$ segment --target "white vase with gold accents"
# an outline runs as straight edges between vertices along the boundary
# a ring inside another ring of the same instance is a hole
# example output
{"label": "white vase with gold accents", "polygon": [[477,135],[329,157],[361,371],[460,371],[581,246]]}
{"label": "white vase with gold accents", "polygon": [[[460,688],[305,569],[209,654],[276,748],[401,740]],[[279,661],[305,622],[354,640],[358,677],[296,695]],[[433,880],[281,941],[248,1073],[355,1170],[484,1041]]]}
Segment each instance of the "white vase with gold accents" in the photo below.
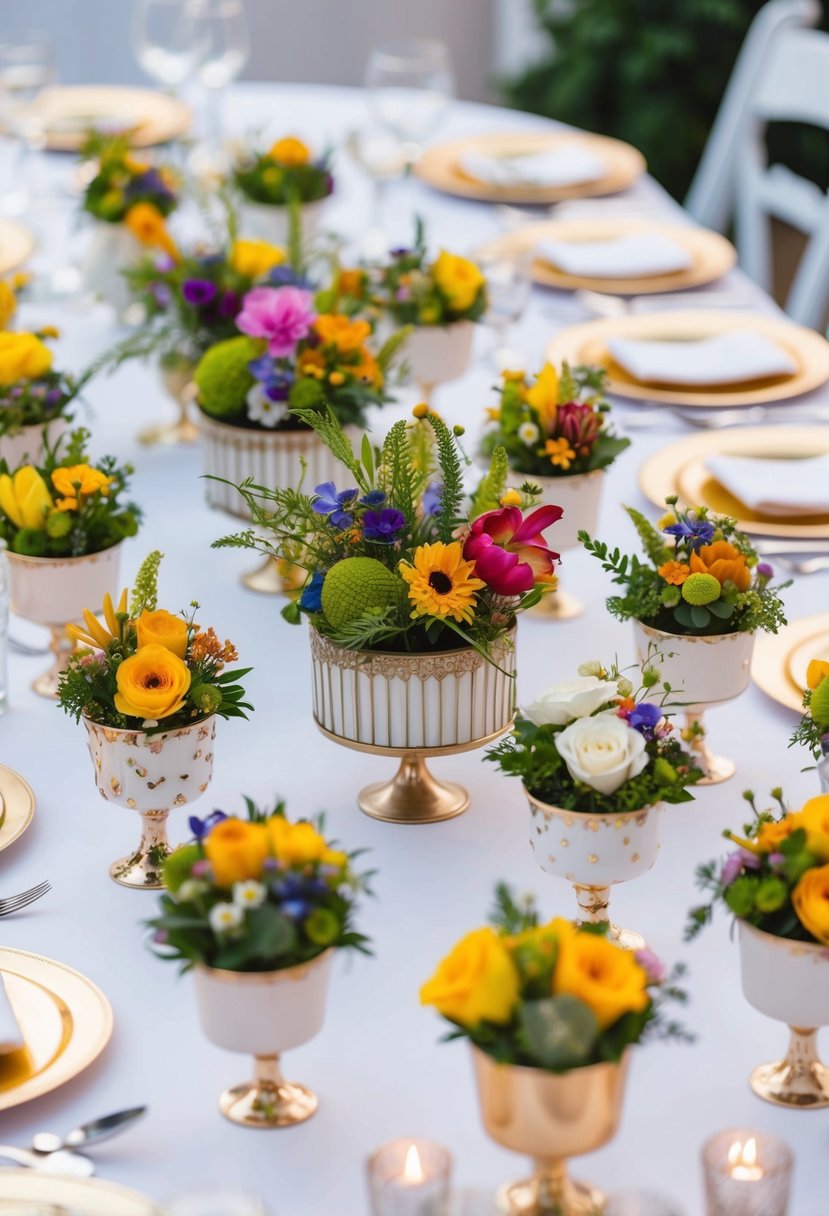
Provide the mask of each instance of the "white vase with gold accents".
{"label": "white vase with gold accents", "polygon": [[[550,477],[527,476],[527,480],[541,487],[542,493],[538,505],[556,505],[563,509],[563,517],[552,526],[550,534],[551,549],[561,553],[579,549],[578,531],[584,530],[593,535],[597,532],[601,498],[605,477],[603,469],[585,473]],[[533,614],[559,620],[571,619],[582,615],[586,607],[580,600],[560,588],[561,568],[557,567],[556,573],[559,586],[555,592],[544,596],[536,607],[531,610]]]}
{"label": "white vase with gold accents", "polygon": [[460,378],[467,370],[471,357],[475,326],[473,322],[464,320],[445,325],[415,325],[401,349],[402,362],[407,365],[423,402],[429,403],[434,389],[440,384]]}

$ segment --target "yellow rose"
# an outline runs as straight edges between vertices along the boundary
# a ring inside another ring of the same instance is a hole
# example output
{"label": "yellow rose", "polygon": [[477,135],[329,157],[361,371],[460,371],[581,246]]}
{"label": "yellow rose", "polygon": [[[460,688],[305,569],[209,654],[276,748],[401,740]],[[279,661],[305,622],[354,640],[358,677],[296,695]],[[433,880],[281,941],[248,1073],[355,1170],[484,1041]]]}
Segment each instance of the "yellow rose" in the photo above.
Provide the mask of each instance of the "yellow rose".
{"label": "yellow rose", "polygon": [[231,887],[234,883],[250,880],[257,880],[261,877],[264,863],[269,853],[267,831],[264,824],[251,823],[229,817],[215,825],[204,842],[205,853],[211,865],[214,880],[218,886]]}
{"label": "yellow rose", "polygon": [[291,864],[300,864],[321,861],[327,850],[327,844],[323,836],[308,822],[291,823],[282,816],[274,816],[268,820],[267,827],[272,849],[278,860]]}
{"label": "yellow rose", "polygon": [[457,312],[463,312],[472,306],[480,289],[485,283],[485,278],[477,266],[469,260],[442,250],[432,268],[432,276],[436,285],[445,297],[451,309]]}
{"label": "yellow rose", "polygon": [[645,971],[636,961],[634,954],[606,939],[589,932],[572,931],[559,933],[559,954],[553,974],[553,993],[571,995],[580,999],[592,1010],[602,1031],[608,1028],[629,1012],[642,1012],[647,1006],[650,999],[647,989],[648,978]]}
{"label": "yellow rose", "polygon": [[799,813],[797,826],[805,829],[807,837],[806,847],[820,862],[829,862],[829,794],[824,794],[808,800]]}
{"label": "yellow rose", "polygon": [[240,275],[256,280],[273,268],[284,263],[286,259],[286,254],[283,248],[262,240],[237,239],[230,250],[230,262],[233,270]]}
{"label": "yellow rose", "polygon": [[0,386],[12,385],[23,379],[36,379],[48,373],[52,366],[52,353],[36,334],[28,332],[13,332],[1,331],[0,336]]}
{"label": "yellow rose", "polygon": [[14,291],[10,284],[4,280],[0,280],[0,329],[5,329],[9,322],[15,314],[17,303]]}
{"label": "yellow rose", "polygon": [[815,690],[825,677],[829,675],[829,662],[818,659],[814,659],[809,662],[806,675],[807,687],[811,690]]}
{"label": "yellow rose", "polygon": [[56,506],[60,510],[77,510],[80,505],[79,501],[96,493],[107,494],[113,479],[87,464],[58,467],[52,471],[52,483],[58,494],[65,496],[57,500]]}
{"label": "yellow rose", "polygon": [[552,432],[555,426],[559,401],[559,379],[558,372],[552,364],[546,363],[537,376],[534,385],[526,391],[525,399],[537,416],[543,430],[548,433]]}
{"label": "yellow rose", "polygon": [[184,705],[191,681],[191,671],[180,658],[164,646],[153,643],[142,647],[132,656],[121,662],[116,672],[117,692],[114,698],[115,707],[120,714],[155,721],[159,721],[179,711]]}
{"label": "yellow rose", "polygon": [[420,998],[422,1004],[434,1006],[443,1016],[464,1026],[473,1027],[484,1021],[502,1024],[509,1022],[519,1001],[520,983],[518,971],[502,938],[492,928],[483,928],[467,934],[441,962],[432,978],[421,987]]}
{"label": "yellow rose", "polygon": [[39,473],[34,467],[26,465],[16,470],[13,475],[5,474],[0,475],[0,508],[17,528],[44,529],[46,518],[53,509],[53,500],[45,482]]}
{"label": "yellow rose", "polygon": [[815,939],[822,944],[829,945],[829,864],[805,871],[792,892],[792,904],[800,922]]}
{"label": "yellow rose", "polygon": [[181,659],[185,659],[188,642],[188,624],[181,618],[162,609],[153,612],[143,611],[136,621],[136,625],[139,647],[155,644],[163,646]]}
{"label": "yellow rose", "polygon": [[310,159],[311,153],[307,145],[300,139],[293,137],[285,137],[275,142],[271,147],[268,153],[269,158],[285,166],[297,166],[306,164]]}

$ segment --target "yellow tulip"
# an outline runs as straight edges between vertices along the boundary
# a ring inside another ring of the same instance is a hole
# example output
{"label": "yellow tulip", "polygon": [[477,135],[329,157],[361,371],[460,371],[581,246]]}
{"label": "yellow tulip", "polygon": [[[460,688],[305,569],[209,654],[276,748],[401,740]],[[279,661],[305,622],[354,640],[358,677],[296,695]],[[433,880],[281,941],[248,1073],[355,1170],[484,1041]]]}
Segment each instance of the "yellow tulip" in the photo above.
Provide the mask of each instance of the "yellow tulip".
{"label": "yellow tulip", "polygon": [[74,640],[84,646],[106,650],[111,642],[120,636],[119,616],[127,613],[127,589],[122,592],[116,611],[111,597],[108,592],[104,598],[102,609],[106,625],[106,629],[89,609],[84,610],[85,629],[72,623],[66,627],[67,634]]}
{"label": "yellow tulip", "polygon": [[265,825],[252,823],[229,817],[215,825],[204,842],[205,854],[211,865],[214,880],[220,887],[231,887],[234,883],[259,879],[262,874],[264,863],[268,855],[268,835]]}
{"label": "yellow tulip", "polygon": [[829,662],[818,659],[812,659],[808,665],[806,678],[808,689],[815,690],[825,677],[829,675]]}
{"label": "yellow tulip", "polygon": [[801,923],[816,940],[825,945],[829,945],[829,864],[806,871],[799,880],[792,893],[792,903],[796,914]]}
{"label": "yellow tulip", "polygon": [[485,278],[477,266],[469,260],[442,250],[432,267],[432,276],[435,283],[446,299],[450,307],[457,312],[462,312],[472,307],[481,288],[485,283]]}
{"label": "yellow tulip", "polygon": [[26,465],[20,468],[12,475],[4,474],[0,475],[0,508],[18,528],[44,529],[47,516],[52,512],[54,504],[46,484],[35,467]]}
{"label": "yellow tulip", "polygon": [[176,262],[180,260],[178,248],[168,232],[163,215],[154,205],[148,202],[139,202],[130,208],[125,217],[125,225],[141,244],[159,248]]}
{"label": "yellow tulip", "polygon": [[151,644],[142,647],[133,655],[119,664],[116,674],[117,691],[113,703],[120,714],[146,720],[159,721],[179,711],[184,705],[191,681],[191,672],[182,660],[165,647],[157,644]]}
{"label": "yellow tulip", "polygon": [[230,262],[233,270],[240,275],[252,279],[258,279],[274,267],[284,264],[287,255],[283,248],[262,240],[237,239],[230,250]]}
{"label": "yellow tulip", "polygon": [[36,379],[46,374],[52,367],[52,353],[36,334],[28,332],[15,332],[1,331],[0,336],[0,386],[12,385],[21,380]]}
{"label": "yellow tulip", "polygon": [[5,329],[15,313],[17,304],[16,297],[13,289],[9,283],[5,280],[0,280],[0,329]]}
{"label": "yellow tulip", "polygon": [[556,368],[551,363],[546,363],[537,376],[534,385],[526,391],[526,400],[537,416],[544,432],[551,433],[554,429],[558,410],[559,378]]}
{"label": "yellow tulip", "polygon": [[151,644],[157,644],[163,646],[181,659],[185,658],[187,649],[189,630],[187,622],[180,617],[170,613],[163,609],[152,612],[143,611],[136,621],[136,628],[139,648]]}
{"label": "yellow tulip", "polygon": [[812,798],[806,802],[797,817],[797,826],[806,830],[806,847],[820,862],[829,862],[829,794],[824,794]]}
{"label": "yellow tulip", "polygon": [[421,1004],[434,1006],[443,1016],[466,1027],[473,1027],[484,1021],[502,1024],[509,1022],[519,1001],[520,981],[518,970],[502,938],[492,928],[483,928],[467,934],[441,962],[432,978],[420,988]]}
{"label": "yellow tulip", "polygon": [[644,970],[636,961],[634,954],[608,940],[593,933],[575,931],[571,933],[562,932],[559,937],[559,952],[553,975],[553,991],[555,995],[568,994],[581,1000],[593,1011],[601,1030],[607,1029],[629,1012],[642,1012],[648,1005],[650,999],[647,989],[648,976]]}

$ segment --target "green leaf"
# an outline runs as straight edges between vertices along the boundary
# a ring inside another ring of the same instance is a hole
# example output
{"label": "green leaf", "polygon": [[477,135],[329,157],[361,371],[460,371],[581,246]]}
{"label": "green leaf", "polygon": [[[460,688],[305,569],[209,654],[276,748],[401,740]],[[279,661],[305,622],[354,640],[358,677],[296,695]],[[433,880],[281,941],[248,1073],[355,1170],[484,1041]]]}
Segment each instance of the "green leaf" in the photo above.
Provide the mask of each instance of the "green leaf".
{"label": "green leaf", "polygon": [[361,460],[366,472],[369,483],[373,483],[374,477],[374,457],[372,445],[368,435],[364,434],[362,439],[361,450]]}
{"label": "green leaf", "polygon": [[583,1001],[570,995],[561,995],[541,1000],[526,1002],[521,1006],[519,1016],[520,1027],[529,1053],[541,1067],[553,1070],[565,1070],[583,1065],[590,1057],[599,1034],[599,1028],[595,1015]]}
{"label": "green leaf", "polygon": [[707,608],[697,605],[691,605],[690,610],[691,619],[694,627],[702,629],[706,627],[710,621],[710,614]]}
{"label": "green leaf", "polygon": [[257,957],[268,960],[275,959],[295,949],[297,937],[296,930],[292,922],[278,911],[274,905],[267,903],[246,914],[246,925],[252,950]]}
{"label": "green leaf", "polygon": [[497,508],[504,493],[506,487],[509,470],[507,455],[505,448],[498,445],[493,451],[488,472],[480,482],[472,498],[470,506],[470,518],[474,518],[486,512]]}

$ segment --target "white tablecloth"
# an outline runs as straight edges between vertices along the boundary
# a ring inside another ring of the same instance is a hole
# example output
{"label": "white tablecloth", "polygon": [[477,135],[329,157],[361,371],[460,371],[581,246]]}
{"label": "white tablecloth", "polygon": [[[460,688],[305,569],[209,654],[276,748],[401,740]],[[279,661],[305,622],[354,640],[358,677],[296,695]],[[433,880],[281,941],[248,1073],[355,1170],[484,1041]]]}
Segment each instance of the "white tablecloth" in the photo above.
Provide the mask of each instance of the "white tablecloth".
{"label": "white tablecloth", "polygon": [[[96,794],[83,731],[28,688],[45,660],[10,656],[11,711],[0,722],[0,759],[25,775],[37,792],[37,816],[26,837],[0,856],[0,890],[5,896],[47,878],[55,889],[28,913],[2,921],[3,943],[50,956],[82,970],[107,992],[115,1011],[115,1039],[97,1064],[55,1093],[0,1116],[0,1140],[24,1144],[37,1129],[67,1130],[80,1120],[137,1103],[149,1103],[149,1119],[96,1153],[100,1175],[145,1190],[161,1201],[187,1186],[225,1182],[260,1189],[275,1216],[365,1216],[364,1156],[379,1143],[398,1136],[428,1136],[451,1146],[461,1183],[490,1187],[526,1173],[527,1163],[490,1143],[480,1125],[466,1046],[438,1044],[443,1024],[418,1003],[418,987],[457,938],[483,921],[499,878],[538,894],[545,915],[574,914],[574,894],[532,863],[522,791],[474,753],[433,763],[435,772],[463,781],[473,795],[469,813],[444,825],[420,828],[380,824],[359,813],[354,798],[360,785],[392,774],[394,763],[337,747],[320,736],[312,723],[306,632],[281,621],[278,601],[244,591],[237,579],[255,555],[210,551],[210,542],[234,525],[203,505],[199,450],[141,449],[134,434],[170,411],[153,369],[132,365],[92,386],[94,450],[135,462],[134,492],[146,511],[146,527],[124,552],[124,585],[150,547],[165,550],[160,596],[173,610],[197,597],[202,620],[238,642],[242,660],[256,665],[248,684],[256,712],[251,722],[219,723],[214,783],[196,810],[241,811],[243,792],[263,801],[283,794],[293,815],[326,809],[330,830],[349,845],[371,848],[378,896],[361,911],[360,926],[374,939],[375,959],[339,960],[324,1032],[286,1059],[287,1074],[319,1092],[319,1114],[298,1129],[262,1133],[225,1123],[216,1106],[221,1089],[248,1077],[249,1060],[214,1049],[199,1032],[189,982],[148,952],[141,927],[157,899],[114,886],[106,867],[137,840],[138,817],[106,803]],[[667,812],[662,853],[653,872],[613,893],[614,913],[621,923],[642,930],[664,959],[688,961],[692,1002],[685,1018],[698,1037],[694,1047],[653,1044],[636,1053],[622,1127],[612,1143],[573,1170],[604,1188],[647,1186],[673,1194],[693,1216],[702,1214],[699,1145],[714,1131],[730,1125],[766,1129],[787,1138],[798,1154],[792,1216],[825,1216],[828,1114],[785,1113],[755,1099],[746,1082],[752,1066],[782,1055],[787,1031],[753,1011],[741,995],[737,949],[723,917],[693,946],[681,943],[687,909],[696,902],[694,866],[722,851],[721,830],[744,820],[741,790],[749,785],[760,797],[780,783],[795,804],[818,789],[803,752],[786,750],[793,719],[752,686],[741,699],[709,715],[713,743],[740,763],[737,778]],[[590,658],[632,658],[631,629],[610,619],[603,604],[610,587],[597,564],[580,553],[565,557],[563,581],[590,603],[583,619],[561,624],[525,619],[519,629],[519,696],[526,698]],[[364,120],[364,100],[356,90],[252,85],[233,96],[230,121],[241,130],[261,123],[274,135],[291,130],[337,146],[346,129]],[[427,219],[430,243],[462,251],[499,231],[496,209],[439,195],[415,181],[393,187],[386,210],[393,238],[406,243],[414,213]],[[668,421],[664,430],[639,432],[608,478],[599,535],[634,550],[637,541],[619,501],[645,508],[634,477],[644,457],[679,434]],[[77,369],[116,337],[105,309],[58,316],[29,308],[22,321],[52,319],[64,328],[59,360]],[[537,360],[556,327],[585,317],[566,295],[538,290],[513,342]],[[480,359],[465,378],[438,391],[437,407],[475,434],[495,376]],[[330,207],[330,224],[356,236],[365,230],[369,186],[344,153],[337,153],[337,196]],[[458,104],[440,136],[540,125],[541,120],[492,108]],[[825,581],[802,579],[786,595],[791,617],[825,607]],[[676,221],[678,209],[645,179],[629,193]],[[64,241],[70,224],[51,217],[44,237],[53,251]],[[186,838],[186,814],[172,815],[172,839]],[[720,286],[748,290],[736,271]],[[15,621],[17,636],[34,636],[30,628]],[[69,163],[61,159],[53,172],[68,175]],[[412,399],[386,415],[402,417]],[[758,307],[774,307],[756,291]]]}

